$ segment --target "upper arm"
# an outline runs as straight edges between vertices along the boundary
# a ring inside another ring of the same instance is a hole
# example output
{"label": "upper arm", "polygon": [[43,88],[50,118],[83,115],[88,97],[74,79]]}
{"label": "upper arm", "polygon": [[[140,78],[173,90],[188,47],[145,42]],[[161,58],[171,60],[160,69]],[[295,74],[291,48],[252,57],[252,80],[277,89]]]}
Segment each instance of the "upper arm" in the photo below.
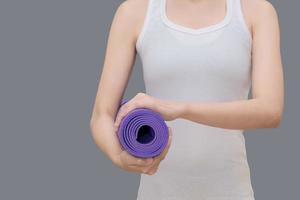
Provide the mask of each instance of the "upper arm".
{"label": "upper arm", "polygon": [[137,15],[134,10],[135,9],[132,1],[125,1],[120,4],[116,11],[110,28],[104,62],[100,79],[97,93],[94,106],[93,115],[105,112],[106,113],[112,116],[116,113],[119,104],[128,83],[132,68],[135,61],[136,52],[135,47],[136,38],[137,20]]}
{"label": "upper arm", "polygon": [[265,100],[266,105],[271,112],[281,115],[283,110],[284,92],[284,85],[282,64],[281,60],[280,45],[280,31],[277,12],[273,6],[268,2],[264,0],[254,0],[255,15],[255,19],[253,21],[253,32],[252,65],[252,92],[253,98],[260,98],[261,100]]}

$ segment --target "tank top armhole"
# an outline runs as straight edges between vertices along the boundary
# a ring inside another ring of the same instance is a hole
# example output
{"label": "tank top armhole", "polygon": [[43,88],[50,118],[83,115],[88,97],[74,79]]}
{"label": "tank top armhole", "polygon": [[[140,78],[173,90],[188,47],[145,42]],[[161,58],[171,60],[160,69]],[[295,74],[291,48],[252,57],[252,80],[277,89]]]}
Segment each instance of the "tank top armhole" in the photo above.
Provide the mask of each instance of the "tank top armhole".
{"label": "tank top armhole", "polygon": [[142,49],[142,41],[143,41],[146,30],[146,28],[150,20],[150,13],[151,5],[153,0],[148,0],[146,11],[143,24],[139,34],[137,37],[136,43],[135,47],[136,45],[136,49],[139,53]]}
{"label": "tank top armhole", "polygon": [[243,9],[241,1],[243,0],[236,0],[236,5],[238,17],[246,34],[252,44],[252,35],[247,25],[244,13],[243,14]]}

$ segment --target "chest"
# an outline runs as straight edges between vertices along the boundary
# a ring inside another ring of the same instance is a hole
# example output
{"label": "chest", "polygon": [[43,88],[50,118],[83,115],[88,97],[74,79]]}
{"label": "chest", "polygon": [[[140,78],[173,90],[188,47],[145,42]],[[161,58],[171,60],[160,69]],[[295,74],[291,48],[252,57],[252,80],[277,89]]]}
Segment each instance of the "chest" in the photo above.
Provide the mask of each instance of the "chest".
{"label": "chest", "polygon": [[229,82],[238,83],[242,81],[248,80],[251,72],[251,47],[244,37],[241,37],[239,33],[230,32],[224,31],[217,31],[208,35],[207,34],[199,35],[188,35],[177,32],[162,32],[159,36],[153,36],[152,40],[144,48],[142,57],[144,76],[149,80],[155,81],[156,78],[168,77],[172,76],[178,79],[201,79],[220,80],[224,82]]}

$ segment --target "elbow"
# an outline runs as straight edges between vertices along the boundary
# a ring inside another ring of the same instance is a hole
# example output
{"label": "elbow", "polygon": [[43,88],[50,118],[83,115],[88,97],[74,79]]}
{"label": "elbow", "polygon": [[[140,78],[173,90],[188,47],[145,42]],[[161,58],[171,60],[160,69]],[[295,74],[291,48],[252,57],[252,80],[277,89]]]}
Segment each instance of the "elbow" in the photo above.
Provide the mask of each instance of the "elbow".
{"label": "elbow", "polygon": [[91,118],[89,124],[90,133],[93,135],[95,131],[95,119],[93,118]]}
{"label": "elbow", "polygon": [[265,127],[268,128],[276,128],[280,127],[282,119],[282,110],[280,109],[274,109],[271,111],[265,113],[267,113],[265,123],[266,121]]}
{"label": "elbow", "polygon": [[93,136],[97,131],[97,125],[99,122],[98,123],[99,119],[99,116],[98,116],[94,114],[93,114],[91,118],[90,119],[89,126],[90,132]]}
{"label": "elbow", "polygon": [[91,133],[93,133],[94,126],[94,122],[93,118],[91,118],[89,124],[89,128]]}
{"label": "elbow", "polygon": [[99,122],[101,117],[99,116],[102,116],[101,113],[94,109],[90,118],[89,125],[90,132],[92,135],[96,133],[94,132],[97,132],[97,125]]}
{"label": "elbow", "polygon": [[89,125],[90,133],[94,136],[99,135],[100,129],[102,129],[103,125],[110,124],[108,123],[113,123],[113,119],[111,115],[107,113],[99,112],[94,112],[91,117],[90,120]]}
{"label": "elbow", "polygon": [[281,115],[279,115],[276,113],[277,114],[273,114],[272,118],[272,122],[270,124],[270,128],[276,128],[280,127],[281,121]]}

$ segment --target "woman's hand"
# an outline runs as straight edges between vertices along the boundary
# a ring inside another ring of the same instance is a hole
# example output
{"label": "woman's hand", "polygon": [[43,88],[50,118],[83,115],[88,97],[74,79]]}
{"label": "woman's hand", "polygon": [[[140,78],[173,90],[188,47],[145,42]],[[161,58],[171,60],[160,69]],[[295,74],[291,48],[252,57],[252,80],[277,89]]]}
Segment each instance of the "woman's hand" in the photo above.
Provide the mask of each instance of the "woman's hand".
{"label": "woman's hand", "polygon": [[138,108],[146,108],[150,109],[159,113],[163,116],[164,120],[168,121],[176,119],[179,116],[183,109],[183,104],[179,103],[180,102],[168,101],[162,100],[148,95],[144,93],[138,93],[136,96],[121,106],[118,111],[115,121],[114,126],[115,126],[115,130],[118,130],[118,128],[124,116],[132,110]]}
{"label": "woman's hand", "polygon": [[172,131],[170,127],[168,127],[169,133],[169,137],[168,142],[166,147],[162,152],[161,154],[155,157],[149,158],[138,158],[129,154],[129,153],[124,150],[118,155],[117,156],[115,164],[121,168],[127,171],[133,172],[142,173],[149,175],[153,175],[158,169],[160,162],[165,159],[166,156],[170,147],[172,138]]}

